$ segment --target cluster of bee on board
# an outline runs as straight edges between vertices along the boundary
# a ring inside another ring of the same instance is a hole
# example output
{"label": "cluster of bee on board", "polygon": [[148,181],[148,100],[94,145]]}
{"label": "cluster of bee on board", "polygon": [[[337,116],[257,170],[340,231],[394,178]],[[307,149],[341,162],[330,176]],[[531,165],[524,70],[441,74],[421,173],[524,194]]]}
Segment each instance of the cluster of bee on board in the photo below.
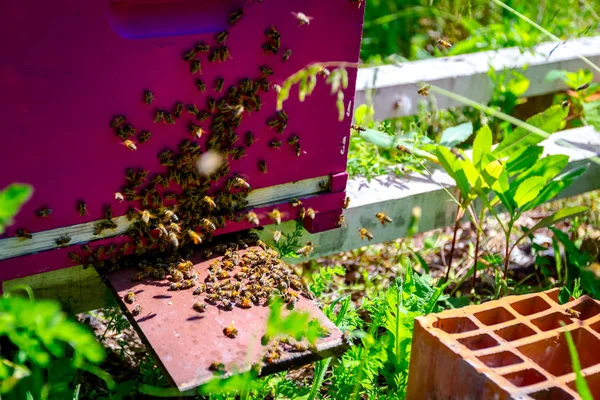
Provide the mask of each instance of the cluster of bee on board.
{"label": "cluster of bee on board", "polygon": [[[224,245],[208,245],[212,240],[214,231],[225,226],[226,222],[246,220],[258,226],[260,222],[256,212],[245,210],[251,186],[241,175],[231,173],[230,162],[242,158],[257,140],[250,130],[240,136],[235,132],[241,125],[244,114],[260,111],[262,106],[260,94],[272,89],[277,92],[282,88],[268,80],[275,73],[268,64],[259,65],[256,78],[245,78],[230,86],[220,75],[211,82],[203,77],[202,62],[223,63],[232,58],[226,41],[230,34],[228,29],[215,35],[213,46],[200,41],[184,51],[181,59],[189,65],[189,72],[199,93],[204,94],[210,84],[222,98],[206,97],[206,103],[200,106],[192,102],[177,101],[170,107],[156,107],[151,112],[151,121],[156,124],[178,125],[186,115],[193,119],[185,125],[190,138],[182,141],[176,150],[166,148],[157,155],[158,162],[165,172],[153,174],[147,170],[132,168],[126,169],[123,186],[113,194],[115,201],[140,205],[130,207],[125,215],[130,224],[126,234],[128,239],[120,244],[92,246],[88,244],[81,245],[80,250],[68,253],[70,260],[87,268],[91,266],[104,275],[123,267],[136,267],[140,270],[133,279],[170,279],[170,290],[190,290],[198,299],[191,307],[198,312],[205,312],[209,303],[225,310],[264,305],[274,296],[279,296],[292,308],[300,295],[309,296],[302,281],[280,261],[276,252],[267,248],[255,234],[248,234]],[[132,151],[152,139],[152,130],[136,128],[123,113],[110,118],[109,126],[125,148]],[[276,136],[268,142],[270,148],[277,149],[285,143],[292,148],[298,158],[302,153],[301,138],[294,132],[283,140],[289,117],[282,109],[265,123]],[[274,55],[286,63],[292,55],[292,49],[282,46],[282,37],[274,24],[265,28],[262,49],[265,56]],[[211,263],[205,282],[199,282],[198,274],[188,258],[201,244],[202,254],[207,260],[214,254],[223,254],[223,259]],[[273,362],[279,358],[282,347],[292,351],[305,351],[303,344],[280,340],[269,348],[264,361]],[[110,205],[104,207],[104,218],[95,224],[94,235],[117,228]],[[208,136],[207,153],[220,155],[209,169],[201,169],[199,160],[206,155],[197,140]],[[128,291],[123,300],[132,306],[132,316],[140,315],[144,310],[133,291]],[[157,97],[149,88],[141,90],[140,100],[145,107],[154,107]],[[317,210],[301,207],[302,201],[295,201],[294,207],[299,207],[300,218],[315,218]],[[309,25],[313,18],[301,12],[292,12],[298,26]],[[229,14],[231,28],[244,17],[244,9],[237,9]],[[233,322],[222,330],[225,336],[235,338],[239,333]],[[75,210],[82,217],[89,214],[86,202],[80,199]],[[40,218],[48,218],[53,212],[47,204],[35,211]],[[56,239],[57,246],[66,246],[73,240],[67,233]],[[310,241],[296,252],[307,256],[315,249]],[[280,224],[282,215],[275,209],[267,214],[273,222]],[[21,227],[16,234],[20,239],[32,239],[32,233]],[[268,173],[267,162],[261,159],[256,168],[263,173]],[[373,235],[362,228],[358,234],[371,240]],[[212,363],[210,370],[220,371],[222,363]],[[382,223],[391,222],[389,217],[377,214]],[[208,132],[201,126],[202,122],[211,122]],[[365,0],[348,0],[361,7]],[[328,72],[325,68],[320,76],[327,77]],[[261,250],[247,248],[259,244]],[[344,201],[344,209],[349,205],[349,198]],[[343,214],[337,224],[343,224]]]}

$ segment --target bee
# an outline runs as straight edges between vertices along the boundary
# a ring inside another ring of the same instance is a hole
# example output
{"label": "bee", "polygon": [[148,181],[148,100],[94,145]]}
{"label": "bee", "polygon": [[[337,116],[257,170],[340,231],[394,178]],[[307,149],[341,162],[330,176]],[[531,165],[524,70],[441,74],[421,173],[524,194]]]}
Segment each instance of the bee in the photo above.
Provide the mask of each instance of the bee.
{"label": "bee", "polygon": [[216,228],[215,224],[209,219],[207,218],[203,218],[200,220],[200,224],[211,231],[214,231]]}
{"label": "bee", "polygon": [[162,237],[168,237],[168,232],[164,225],[159,223],[157,226],[157,230],[159,231],[159,236]]}
{"label": "bee", "polygon": [[78,205],[78,211],[81,218],[87,214],[89,215],[88,208],[87,210],[87,205],[84,201],[80,201]]}
{"label": "bee", "polygon": [[[199,89],[201,93],[205,93],[206,91],[206,86],[204,82],[200,79],[196,79],[195,83],[197,88]],[[195,110],[195,114],[193,115],[198,115],[198,110],[194,104],[192,110]],[[190,106],[188,106],[188,112],[190,112]]]}
{"label": "bee", "polygon": [[153,122],[156,123],[163,121],[165,117],[164,112],[164,110],[158,109],[155,113],[155,118]]}
{"label": "bee", "polygon": [[143,308],[140,304],[136,305],[132,311],[132,315],[134,316],[138,316],[143,310]]}
{"label": "bee", "polygon": [[276,224],[280,224],[281,222],[281,214],[279,210],[277,209],[273,209],[272,211],[268,213],[269,218],[271,218]]}
{"label": "bee", "polygon": [[265,361],[269,364],[273,363],[279,359],[281,355],[279,351],[275,349],[272,349],[268,350],[265,356]]}
{"label": "bee", "polygon": [[91,252],[91,248],[89,244],[85,244],[80,246],[81,250],[87,252]]}
{"label": "bee", "polygon": [[298,22],[298,26],[306,25],[310,24],[310,21],[314,18],[308,16],[303,13],[299,12],[298,13],[294,12],[292,12],[292,15],[296,18]]}
{"label": "bee", "polygon": [[451,48],[452,46],[452,44],[444,40],[440,39],[438,39],[437,42],[438,45],[447,49]]}
{"label": "bee", "polygon": [[235,326],[233,320],[232,322],[229,326],[225,327],[223,331],[224,335],[230,338],[235,338],[238,334],[239,333]]}
{"label": "bee", "polygon": [[291,146],[293,146],[299,143],[299,136],[295,134],[293,134],[287,139],[287,143]]}
{"label": "bee", "polygon": [[129,140],[125,140],[123,143],[128,149],[132,151],[136,151],[137,149],[137,147],[133,141]]}
{"label": "bee", "polygon": [[154,97],[153,93],[149,90],[145,90],[144,93],[144,103],[148,105],[149,105],[153,102],[154,98]]}
{"label": "bee", "polygon": [[126,303],[132,304],[135,302],[136,298],[135,293],[132,291],[128,291],[128,292],[125,297],[124,300]]}
{"label": "bee", "polygon": [[235,177],[233,180],[233,186],[236,188],[242,188],[248,190],[252,189],[251,188],[250,184],[240,177]]}
{"label": "bee", "polygon": [[306,216],[306,210],[303,206],[299,211],[298,215],[301,220],[303,220]]}
{"label": "bee", "polygon": [[165,112],[164,115],[164,121],[169,124],[175,124],[175,121],[171,113],[167,112]]}
{"label": "bee", "polygon": [[273,84],[272,86],[274,90],[278,93],[280,93],[282,89],[280,85],[276,84]]}
{"label": "bee", "polygon": [[176,248],[179,247],[179,241],[176,234],[173,232],[169,232],[168,234],[168,238],[172,246]]}
{"label": "bee", "polygon": [[343,214],[339,216],[337,221],[336,222],[336,227],[342,227],[344,225],[345,221],[345,217]]}
{"label": "bee", "polygon": [[292,50],[287,48],[282,57],[282,61],[284,62],[288,61],[292,54]]}
{"label": "bee", "polygon": [[182,283],[180,282],[174,282],[170,285],[168,290],[172,291],[176,291],[182,289]]}
{"label": "bee", "polygon": [[190,230],[187,231],[188,236],[189,236],[194,244],[197,245],[202,243],[202,238],[194,231],[190,229]]}
{"label": "bee", "polygon": [[265,54],[270,53],[274,54],[275,56],[278,52],[278,48],[273,45],[274,44],[268,43],[266,43],[261,46],[264,51]]}
{"label": "bee", "polygon": [[216,101],[214,98],[210,97],[207,100],[207,106],[208,110],[212,113],[215,112],[216,108]]}
{"label": "bee", "polygon": [[296,254],[300,255],[304,255],[308,257],[308,255],[314,251],[314,246],[312,242],[310,241],[308,241],[305,246],[296,250]]}
{"label": "bee", "polygon": [[566,100],[562,102],[561,105],[563,109],[569,106],[569,104],[570,104],[568,100]]}
{"label": "bee", "polygon": [[145,210],[141,212],[141,220],[147,225],[148,225],[151,218],[156,218],[147,210]]}
{"label": "bee", "polygon": [[380,212],[376,214],[376,218],[384,225],[387,223],[391,223],[392,221],[392,219],[390,217],[383,213]]}
{"label": "bee", "polygon": [[200,201],[206,204],[207,204],[210,210],[214,209],[216,207],[216,203],[214,201],[210,196],[206,195]]}
{"label": "bee", "polygon": [[224,78],[222,77],[218,77],[216,80],[215,90],[216,92],[220,92],[223,90],[224,82]]}
{"label": "bee", "polygon": [[277,39],[280,38],[280,34],[278,30],[277,30],[275,26],[271,26],[265,30],[265,35],[273,39]]}
{"label": "bee", "polygon": [[351,201],[350,197],[346,196],[343,202],[343,208],[346,209],[349,207]]}
{"label": "bee", "polygon": [[573,318],[580,318],[581,312],[578,311],[571,308],[567,308],[565,311],[565,315],[566,314]]}
{"label": "bee", "polygon": [[581,91],[587,89],[590,85],[590,83],[586,83],[584,84],[583,84],[579,86],[574,90],[578,91]]}
{"label": "bee", "polygon": [[372,240],[374,236],[366,229],[364,228],[360,228],[359,230],[359,234],[361,238],[361,240],[364,240],[366,236],[370,242]]}
{"label": "bee", "polygon": [[214,362],[210,364],[209,369],[211,371],[215,372],[219,374],[224,374],[225,372],[225,365],[222,363]]}
{"label": "bee", "polygon": [[219,53],[219,58],[221,62],[225,62],[227,59],[231,57],[229,50],[226,46],[222,46],[218,49]]}
{"label": "bee", "polygon": [[205,132],[202,127],[197,125],[192,122],[189,122],[187,128],[189,133],[190,133],[196,137],[200,139]]}
{"label": "bee", "polygon": [[63,234],[65,235],[62,235],[57,239],[55,241],[57,245],[58,246],[62,246],[67,245],[71,240],[71,236],[70,238],[67,234]]}
{"label": "bee", "polygon": [[27,229],[23,228],[16,230],[15,236],[21,240],[25,240],[32,239],[32,235]]}
{"label": "bee", "polygon": [[209,47],[206,43],[202,42],[200,42],[196,44],[194,49],[195,49],[196,52],[207,52],[209,51]]}
{"label": "bee", "polygon": [[251,211],[247,213],[245,217],[249,222],[257,226],[260,225],[259,219],[256,213]]}
{"label": "bee", "polygon": [[239,9],[230,13],[229,18],[229,23],[232,25],[236,24],[243,16],[243,9]]}
{"label": "bee", "polygon": [[184,53],[183,58],[184,61],[188,62],[193,59],[196,55],[196,51],[193,47],[193,49],[190,49],[188,52]]}
{"label": "bee", "polygon": [[205,303],[201,302],[195,302],[193,305],[193,309],[197,311],[198,312],[202,313],[206,311],[207,306]]}
{"label": "bee", "polygon": [[197,295],[201,294],[205,292],[207,288],[205,284],[201,283],[194,289],[193,295]]}
{"label": "bee", "polygon": [[283,143],[279,140],[273,139],[275,140],[270,141],[269,143],[269,147],[272,148],[280,148]]}
{"label": "bee", "polygon": [[220,294],[216,293],[213,293],[206,296],[206,301],[214,305],[215,304],[219,301],[221,297]]}
{"label": "bee", "polygon": [[190,63],[190,73],[193,74],[200,73],[202,76],[202,69],[200,60],[196,59],[192,59]]}
{"label": "bee", "polygon": [[70,252],[68,255],[70,260],[71,260],[76,263],[80,263],[82,262],[82,258],[81,257],[78,253],[74,252]]}
{"label": "bee", "polygon": [[113,118],[110,123],[110,127],[114,129],[117,128],[127,121],[125,116],[117,116]]}
{"label": "bee", "polygon": [[225,31],[218,33],[215,38],[218,45],[219,44],[223,43],[227,40],[229,33],[226,29]]}
{"label": "bee", "polygon": [[37,216],[43,218],[47,218],[52,213],[52,209],[51,209],[46,205],[44,205],[36,212]]}
{"label": "bee", "polygon": [[282,234],[281,231],[277,230],[275,231],[274,231],[273,235],[273,239],[276,243],[277,242],[280,240]]}
{"label": "bee", "polygon": [[176,118],[180,118],[184,108],[184,104],[181,102],[176,102],[174,106],[173,113],[173,114]]}
{"label": "bee", "polygon": [[[223,299],[222,302],[222,307],[226,310],[230,311],[233,310],[235,304],[231,301],[227,299]],[[228,335],[226,334],[226,336],[230,336]]]}
{"label": "bee", "polygon": [[255,137],[253,133],[249,131],[245,133],[244,142],[247,147],[250,147],[255,141]]}
{"label": "bee", "polygon": [[292,351],[297,352],[304,352],[308,350],[308,347],[305,345],[301,343],[294,343],[292,346]]}
{"label": "bee", "polygon": [[118,192],[117,191],[114,195],[115,199],[116,200],[120,202],[124,201],[124,197],[122,193]]}
{"label": "bee", "polygon": [[366,128],[363,127],[359,125],[353,124],[352,126],[351,124],[351,129],[356,130],[354,131],[361,132],[366,131]]}
{"label": "bee", "polygon": [[267,173],[267,166],[266,161],[262,160],[260,160],[258,164],[258,170],[265,174]]}
{"label": "bee", "polygon": [[271,76],[274,74],[272,69],[266,65],[263,65],[259,67],[261,72],[264,76]]}
{"label": "bee", "polygon": [[307,208],[306,211],[306,216],[314,220],[316,216],[316,212],[315,210],[311,208]]}
{"label": "bee", "polygon": [[418,94],[422,96],[427,97],[429,94],[429,90],[431,86],[430,84],[425,84],[424,86],[420,87],[417,91]]}
{"label": "bee", "polygon": [[169,225],[169,228],[173,231],[178,232],[176,233],[181,233],[181,229],[179,225],[173,222],[172,221]]}
{"label": "bee", "polygon": [[139,143],[141,144],[147,142],[151,137],[151,132],[149,131],[141,131],[138,137]]}
{"label": "bee", "polygon": [[252,302],[250,298],[249,297],[245,297],[240,301],[239,306],[242,308],[251,308],[252,306]]}
{"label": "bee", "polygon": [[[197,104],[187,104],[186,107],[187,112],[191,115],[197,116],[198,112],[199,114],[199,110],[196,105]],[[201,80],[200,82],[202,82]]]}

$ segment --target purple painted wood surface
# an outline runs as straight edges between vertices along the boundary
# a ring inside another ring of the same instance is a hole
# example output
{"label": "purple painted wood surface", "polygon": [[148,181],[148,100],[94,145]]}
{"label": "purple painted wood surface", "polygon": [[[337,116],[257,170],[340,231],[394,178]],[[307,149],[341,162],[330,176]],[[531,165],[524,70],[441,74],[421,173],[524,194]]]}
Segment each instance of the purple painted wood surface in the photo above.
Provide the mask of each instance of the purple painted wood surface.
{"label": "purple painted wood surface", "polygon": [[[245,77],[259,78],[259,65],[268,64],[275,72],[271,82],[278,83],[310,62],[358,61],[363,9],[345,0],[265,0],[244,6],[245,16],[231,29],[227,44],[234,58],[224,63],[210,63],[202,55],[203,79],[209,89],[206,95],[199,94],[187,63],[182,60],[182,52],[202,40],[213,45],[215,32],[226,26],[227,13],[239,6],[239,1],[207,0],[156,1],[120,0],[58,1],[23,0],[18,2],[3,2],[0,6],[0,33],[4,39],[0,61],[0,117],[4,124],[2,133],[3,153],[0,159],[0,188],[14,182],[31,183],[36,191],[5,235],[12,236],[17,228],[23,227],[35,232],[101,219],[103,206],[112,202],[114,216],[123,215],[128,204],[115,202],[114,193],[124,185],[124,170],[130,166],[162,173],[155,155],[166,147],[173,148],[184,138],[192,139],[185,127],[192,117],[185,114],[175,125],[153,124],[153,113],[156,108],[172,109],[175,102],[194,103],[203,109],[208,95],[218,97],[213,88],[216,76],[224,76],[226,88]],[[312,96],[300,104],[295,89],[285,107],[290,117],[286,132],[281,137],[264,125],[275,113],[275,91],[262,95],[262,111],[246,115],[238,134],[252,129],[258,140],[245,157],[231,164],[232,172],[243,174],[255,189],[345,171],[346,154],[340,152],[340,145],[349,134],[350,117],[338,123],[334,98],[322,80]],[[109,127],[110,117],[123,113],[138,130],[152,131],[152,139],[133,152],[127,149]],[[264,30],[274,23],[281,33],[281,45],[294,51],[288,62],[282,62],[280,56],[264,55],[261,46],[265,41]],[[299,134],[304,152],[299,158],[285,143],[280,150],[268,148],[268,143],[273,137],[284,141],[293,133]],[[352,110],[357,69],[350,69],[350,85],[346,92],[346,108]],[[313,18],[310,25],[298,26],[292,11],[305,13]],[[157,96],[151,107],[142,103],[142,96],[147,87]],[[37,217],[35,211],[45,204],[53,209],[52,216],[44,219]],[[76,207],[81,198],[87,202],[90,215],[80,218]],[[269,174],[261,174],[256,167],[259,159],[267,159]]]}

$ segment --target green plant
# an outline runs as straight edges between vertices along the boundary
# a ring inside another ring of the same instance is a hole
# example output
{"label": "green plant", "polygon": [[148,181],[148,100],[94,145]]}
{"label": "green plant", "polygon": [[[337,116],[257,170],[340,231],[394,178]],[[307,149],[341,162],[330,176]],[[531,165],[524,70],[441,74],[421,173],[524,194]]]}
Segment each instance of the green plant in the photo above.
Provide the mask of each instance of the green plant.
{"label": "green plant", "polygon": [[11,184],[0,192],[0,234],[4,233],[5,228],[13,223],[13,218],[18,212],[22,205],[29,200],[33,192],[33,188],[29,185],[19,184]]}
{"label": "green plant", "polygon": [[288,233],[282,232],[281,237],[277,242],[273,241],[273,245],[280,255],[280,257],[295,258],[299,257],[296,252],[302,245],[300,241],[302,237],[304,230],[303,225],[299,222],[297,220],[293,231]]}
{"label": "green plant", "polygon": [[114,380],[95,365],[104,360],[104,351],[101,345],[95,341],[94,335],[83,326],[67,318],[56,302],[48,300],[34,300],[31,288],[25,287],[30,295],[30,300],[14,296],[9,293],[0,298],[0,343],[2,343],[2,356],[0,356],[0,394],[3,399],[61,399],[67,396],[77,398],[79,390],[74,381],[78,370],[92,373],[104,380],[110,389],[114,388]]}
{"label": "green plant", "polygon": [[[564,332],[572,362],[572,367],[576,377],[575,382],[577,391],[583,400],[593,400],[593,397],[589,388],[581,372],[581,366],[577,350],[570,331],[566,331]],[[561,325],[564,326],[564,322],[561,321]]]}

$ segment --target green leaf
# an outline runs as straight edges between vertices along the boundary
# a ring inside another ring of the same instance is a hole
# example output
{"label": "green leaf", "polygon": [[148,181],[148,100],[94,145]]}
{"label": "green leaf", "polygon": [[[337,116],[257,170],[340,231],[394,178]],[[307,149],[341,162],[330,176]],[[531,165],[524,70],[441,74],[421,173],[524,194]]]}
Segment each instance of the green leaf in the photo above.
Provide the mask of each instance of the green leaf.
{"label": "green leaf", "polygon": [[552,70],[547,73],[547,74],[545,78],[545,81],[550,82],[548,81],[553,81],[559,79],[565,81],[566,79],[566,75],[568,71],[564,70]]}
{"label": "green leaf", "polygon": [[436,149],[436,154],[440,163],[444,169],[455,181],[458,188],[461,192],[463,196],[463,198],[467,198],[470,190],[468,180],[458,161],[457,157],[447,148],[439,145]]}
{"label": "green leaf", "polygon": [[365,125],[373,119],[374,113],[374,107],[366,104],[362,104],[355,109],[354,114],[355,121],[357,125]]}
{"label": "green leaf", "polygon": [[34,189],[29,185],[23,184],[11,184],[2,191],[0,191],[0,234],[4,232],[4,228],[12,223],[12,219],[16,215],[23,204],[30,199]]}
{"label": "green leaf", "polygon": [[588,208],[584,206],[576,206],[562,209],[558,211],[552,215],[543,219],[531,228],[528,232],[532,232],[538,229],[551,226],[561,221],[569,218],[573,218],[587,212]]}
{"label": "green leaf", "polygon": [[566,166],[568,163],[569,157],[565,155],[549,155],[539,160],[528,170],[517,176],[515,182],[519,183],[531,177],[540,176],[548,180],[555,178]]}
{"label": "green leaf", "polygon": [[447,147],[454,147],[464,142],[470,137],[473,132],[473,126],[471,122],[467,122],[453,127],[448,128],[443,132],[440,140],[440,144]]}
{"label": "green leaf", "polygon": [[485,124],[477,133],[473,145],[473,162],[475,166],[479,166],[482,161],[483,155],[491,152],[492,143],[493,139],[491,129]]}
{"label": "green leaf", "polygon": [[506,92],[512,93],[514,96],[519,97],[524,95],[527,91],[530,85],[530,81],[522,74],[513,70],[512,77],[506,84]]}
{"label": "green leaf", "polygon": [[543,177],[538,176],[534,176],[522,182],[518,187],[514,196],[514,200],[517,206],[517,207],[521,207],[527,203],[533,200],[539,193],[545,185],[547,180]]}
{"label": "green leaf", "polygon": [[[518,127],[512,133],[507,135],[499,145],[494,149],[493,154],[499,158],[509,157],[515,153],[520,151],[530,146],[536,145],[545,139],[545,137],[536,133],[529,132],[526,128]],[[565,124],[564,120],[567,116],[569,111],[569,107],[564,108],[560,105],[555,105],[550,107],[546,110],[533,116],[525,122],[544,131],[548,134],[551,134],[562,129]]]}
{"label": "green leaf", "polygon": [[[570,331],[566,331],[564,332],[568,347],[571,358],[573,371],[575,372],[575,383],[577,390],[578,394],[581,396],[582,400],[594,400],[588,385],[581,372],[581,366],[577,350]],[[581,349],[585,351],[589,351],[589,349]],[[560,324],[564,326],[564,322]]]}
{"label": "green leaf", "polygon": [[507,160],[506,164],[506,168],[509,175],[512,175],[519,172],[529,168],[533,166],[538,160],[541,156],[543,152],[543,147],[539,146],[533,146],[525,149],[521,152],[517,153],[513,155]]}

